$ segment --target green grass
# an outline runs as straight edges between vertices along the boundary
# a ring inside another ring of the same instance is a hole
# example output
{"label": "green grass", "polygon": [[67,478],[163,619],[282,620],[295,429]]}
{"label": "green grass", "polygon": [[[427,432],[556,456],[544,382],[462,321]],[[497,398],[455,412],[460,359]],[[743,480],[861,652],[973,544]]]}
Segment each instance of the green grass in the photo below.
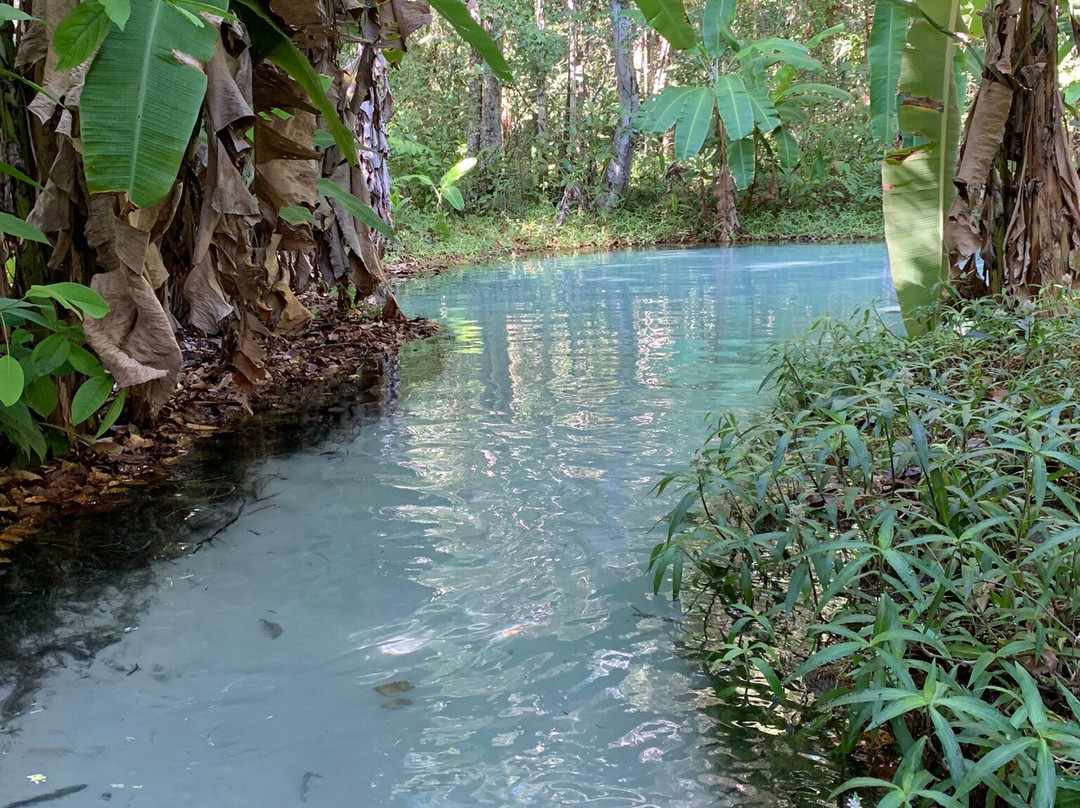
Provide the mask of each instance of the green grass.
{"label": "green grass", "polygon": [[[656,204],[646,207],[619,210],[603,214],[573,214],[560,226],[555,223],[555,211],[552,207],[535,208],[517,215],[503,213],[452,215],[448,217],[449,233],[444,239],[431,231],[435,219],[410,208],[398,215],[395,223],[402,246],[388,256],[388,263],[436,269],[463,263],[474,263],[541,252],[595,251],[671,244],[694,245],[709,243],[710,235],[699,215],[683,206],[674,210],[668,204]],[[746,243],[788,240],[854,240],[883,238],[881,211],[845,210],[793,210],[751,212],[743,216],[739,240]]]}

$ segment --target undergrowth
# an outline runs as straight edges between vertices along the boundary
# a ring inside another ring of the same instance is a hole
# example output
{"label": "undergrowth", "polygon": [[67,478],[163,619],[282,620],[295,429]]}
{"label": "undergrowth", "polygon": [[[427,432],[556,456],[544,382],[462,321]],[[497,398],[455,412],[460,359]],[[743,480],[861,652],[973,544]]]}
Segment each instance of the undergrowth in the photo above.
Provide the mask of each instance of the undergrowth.
{"label": "undergrowth", "polygon": [[[537,207],[518,214],[499,212],[447,216],[446,229],[440,236],[434,215],[408,207],[396,215],[395,225],[402,246],[387,259],[435,267],[486,261],[517,254],[582,250],[604,250],[670,244],[707,244],[713,236],[699,211],[665,202],[644,203],[606,213],[574,213],[562,225],[557,224],[555,211],[551,206]],[[792,240],[838,240],[881,239],[883,232],[880,210],[787,209],[778,211],[761,210],[742,215],[739,240],[749,242]]]}
{"label": "undergrowth", "polygon": [[666,477],[661,484],[686,490],[669,519],[669,538],[654,550],[652,565],[658,590],[670,568],[677,595],[685,567],[694,573],[693,588],[709,608],[709,665],[734,693],[750,688],[767,691],[781,705],[806,705],[807,726],[828,732],[839,754],[850,754],[872,742],[892,749],[894,765],[847,781],[837,793],[854,792],[884,808],[903,806],[1070,806],[1080,804],[1080,437],[1080,319],[1077,298],[1056,296],[1017,306],[978,300],[943,312],[939,329],[915,340],[898,337],[869,309],[853,322],[822,319],[803,340],[776,348],[767,382],[777,396],[771,409],[745,420],[723,413],[689,469]]}

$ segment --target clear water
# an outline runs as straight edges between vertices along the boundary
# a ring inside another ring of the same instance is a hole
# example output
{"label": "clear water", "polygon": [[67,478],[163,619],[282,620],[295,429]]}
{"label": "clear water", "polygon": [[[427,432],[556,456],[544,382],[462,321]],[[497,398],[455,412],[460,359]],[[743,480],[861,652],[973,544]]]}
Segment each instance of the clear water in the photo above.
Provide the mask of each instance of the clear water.
{"label": "clear water", "polygon": [[[889,293],[882,246],[805,246],[663,251],[538,260],[409,282],[402,293],[406,311],[442,321],[443,337],[405,350],[395,388],[376,416],[343,416],[344,426],[316,447],[260,461],[248,474],[263,481],[234,522],[203,550],[123,580],[93,603],[71,608],[69,622],[111,621],[117,640],[85,660],[66,656],[0,736],[0,804],[85,785],[54,804],[221,808],[306,805],[333,807],[597,806],[601,807],[822,806],[838,775],[811,744],[789,737],[783,720],[764,705],[739,709],[716,706],[711,683],[679,649],[678,605],[652,596],[643,570],[669,503],[649,495],[660,473],[686,462],[703,437],[706,412],[756,406],[763,348],[800,331],[825,310],[844,312]],[[198,541],[198,508],[181,515]]]}

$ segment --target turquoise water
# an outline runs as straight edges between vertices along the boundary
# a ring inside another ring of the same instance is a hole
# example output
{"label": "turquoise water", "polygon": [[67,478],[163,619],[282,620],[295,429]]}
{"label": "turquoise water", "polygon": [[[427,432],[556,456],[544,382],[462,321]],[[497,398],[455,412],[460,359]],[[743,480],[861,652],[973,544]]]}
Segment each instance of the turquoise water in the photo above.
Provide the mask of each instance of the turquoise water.
{"label": "turquoise water", "polygon": [[[652,596],[643,570],[669,502],[649,495],[662,472],[685,463],[704,437],[706,412],[757,407],[762,349],[801,330],[824,311],[845,312],[889,293],[883,246],[802,246],[629,253],[530,261],[409,282],[401,293],[405,310],[443,322],[442,336],[405,349],[398,373],[374,409],[340,416],[338,427],[306,449],[262,458],[244,472],[251,492],[236,496],[239,516],[198,552],[123,578],[93,601],[67,606],[69,625],[95,623],[115,631],[114,643],[82,659],[67,654],[0,734],[0,804],[85,785],[57,799],[56,805],[201,806],[380,806],[597,806],[602,807],[821,806],[839,776],[809,741],[791,738],[783,718],[764,705],[741,709],[717,706],[710,681],[680,649],[679,604]],[[160,504],[181,543],[206,539],[199,509]]]}

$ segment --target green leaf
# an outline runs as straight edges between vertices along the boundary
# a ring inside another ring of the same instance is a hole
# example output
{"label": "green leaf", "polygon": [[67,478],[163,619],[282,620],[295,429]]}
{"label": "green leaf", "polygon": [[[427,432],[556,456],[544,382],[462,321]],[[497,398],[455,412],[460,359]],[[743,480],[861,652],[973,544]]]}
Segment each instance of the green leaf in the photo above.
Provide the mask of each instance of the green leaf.
{"label": "green leaf", "polygon": [[980,784],[986,782],[988,778],[1031,746],[1039,742],[1033,738],[1020,738],[992,749],[971,767],[962,783],[957,787],[956,796],[960,799],[971,790]]}
{"label": "green leaf", "polygon": [[23,394],[25,377],[22,367],[16,359],[8,353],[0,358],[0,404],[6,407],[11,407],[19,401]]}
{"label": "green leaf", "polygon": [[49,376],[45,375],[38,378],[28,385],[23,393],[23,397],[27,405],[42,418],[48,418],[55,410],[58,404],[58,396],[54,380]]}
{"label": "green leaf", "polygon": [[737,74],[729,73],[720,76],[714,86],[717,108],[728,138],[732,140],[739,140],[752,134],[754,127],[754,110],[743,79]]}
{"label": "green leaf", "polygon": [[131,0],[98,0],[104,8],[105,12],[110,20],[115,24],[117,28],[123,31],[130,16],[131,10]]}
{"label": "green leaf", "polygon": [[8,235],[17,238],[46,244],[50,244],[48,238],[37,228],[23,220],[9,213],[0,212],[0,234]]}
{"label": "green leaf", "polygon": [[205,63],[212,57],[219,33],[213,25],[196,26],[163,0],[131,0],[131,16],[123,31],[114,31],[104,42],[87,75],[81,99],[82,142],[87,182],[91,192],[126,192],[133,203],[143,208],[160,202],[172,190],[182,158],[186,152],[205,94],[207,79],[204,71],[182,59]]}
{"label": "green leaf", "polygon": [[479,23],[473,18],[464,4],[459,0],[429,0],[429,5],[437,11],[454,29],[481,57],[501,80],[512,84],[514,80],[513,74],[499,48]]}
{"label": "green leaf", "polygon": [[91,377],[100,375],[105,373],[99,360],[83,347],[75,344],[71,344],[67,360],[74,370],[78,372]]}
{"label": "green leaf", "polygon": [[121,415],[127,396],[128,388],[122,388],[104,415],[101,423],[95,437],[100,438],[114,425]]}
{"label": "green leaf", "polygon": [[72,400],[71,407],[72,421],[73,425],[79,425],[88,419],[104,405],[112,391],[114,383],[113,377],[107,374],[101,374],[90,378],[79,387]]}
{"label": "green leaf", "polygon": [[776,697],[782,699],[785,693],[781,680],[772,667],[766,660],[758,657],[752,657],[751,662],[754,666],[765,678],[769,685],[771,690]]}
{"label": "green leaf", "polygon": [[795,100],[802,96],[808,95],[813,97],[816,103],[822,97],[845,101],[851,100],[851,94],[843,89],[825,83],[800,83],[791,85],[776,95],[777,100],[784,99],[790,99]]}
{"label": "green leaf", "polygon": [[772,100],[765,91],[757,87],[753,87],[748,90],[748,96],[753,113],[755,125],[762,133],[769,133],[781,125],[780,117]]}
{"label": "green leaf", "polygon": [[677,50],[684,50],[697,47],[698,39],[690,23],[682,0],[633,0],[644,15],[646,23],[662,36]]}
{"label": "green leaf", "polygon": [[478,160],[474,157],[465,157],[445,172],[439,182],[440,188],[444,190],[453,186],[467,173],[477,166]]}
{"label": "green leaf", "polygon": [[828,38],[843,32],[846,28],[845,23],[839,23],[825,29],[817,34],[807,41],[806,46],[808,50],[813,50]]}
{"label": "green leaf", "polygon": [[1055,761],[1049,745],[1045,740],[1040,740],[1037,761],[1035,797],[1032,808],[1054,808],[1057,794],[1057,774]]}
{"label": "green leaf", "polygon": [[739,189],[746,189],[753,183],[756,171],[756,145],[753,137],[749,137],[729,142],[727,149],[727,158],[734,182]]}
{"label": "green leaf", "polygon": [[51,374],[67,361],[71,350],[72,344],[69,339],[58,334],[52,334],[44,339],[35,346],[30,357],[36,373],[40,376],[45,376]]}
{"label": "green leaf", "polygon": [[778,38],[766,38],[749,43],[735,55],[740,60],[751,58],[756,54],[760,54],[764,59],[765,65],[769,66],[782,62],[788,64],[797,69],[817,72],[823,69],[821,62],[809,55],[807,47],[801,43],[786,39]]}
{"label": "green leaf", "polygon": [[699,495],[697,490],[691,490],[684,495],[668,517],[668,526],[667,537],[669,542],[672,540],[685,520],[690,509],[698,500]]}
{"label": "green leaf", "polygon": [[87,316],[94,318],[102,318],[110,311],[108,303],[95,291],[85,285],[67,282],[46,285],[34,285],[27,290],[26,297],[33,299],[54,299],[70,311],[80,311]]}
{"label": "green leaf", "polygon": [[0,23],[9,22],[31,21],[38,19],[8,4],[0,4]]}
{"label": "green leaf", "polygon": [[685,100],[676,123],[675,140],[675,159],[687,159],[699,153],[708,135],[713,129],[716,104],[715,94],[711,88],[701,87],[688,88]]}
{"label": "green leaf", "polygon": [[111,23],[105,9],[98,0],[86,0],[74,8],[57,26],[53,36],[52,46],[58,57],[57,70],[69,70],[85,62],[104,41],[111,30]]}
{"label": "green leaf", "polygon": [[833,663],[850,656],[863,648],[863,643],[851,641],[845,641],[823,648],[814,654],[798,667],[792,677],[798,679],[819,668]]}
{"label": "green leaf", "polygon": [[668,86],[660,93],[652,96],[642,103],[635,124],[639,130],[657,134],[665,132],[676,124],[691,88],[674,86]]}
{"label": "green leaf", "polygon": [[454,209],[458,211],[463,211],[465,206],[464,199],[459,189],[455,187],[451,186],[442,190],[442,197],[447,200]]}
{"label": "green leaf", "polygon": [[321,78],[308,59],[279,27],[265,7],[264,0],[234,0],[233,8],[244,23],[255,50],[283,70],[303,88],[329,128],[335,142],[351,166],[357,163],[357,152],[355,138],[339,117],[336,109],[327,96]]}
{"label": "green leaf", "polygon": [[352,194],[340,188],[327,178],[320,178],[317,187],[319,192],[342,205],[350,215],[383,235],[391,241],[397,241],[396,235],[392,227],[388,224],[368,205]]}
{"label": "green leaf", "polygon": [[[959,144],[961,118],[954,79],[956,41],[920,17],[911,24],[901,65],[899,92],[909,100],[900,105],[898,119],[901,133],[923,137],[925,142],[887,154],[882,166],[883,204],[886,238],[894,283],[907,330],[913,335],[924,332],[932,323],[923,315],[935,301],[939,285],[947,279],[949,258],[945,243],[945,226],[956,188],[952,182]],[[960,0],[926,0],[927,10],[936,19],[944,19],[952,31],[959,24]]]}
{"label": "green leaf", "polygon": [[44,190],[42,185],[21,171],[5,162],[0,161],[0,173],[5,174],[19,181],[26,183],[39,190]]}
{"label": "green leaf", "polygon": [[301,205],[288,205],[282,207],[279,211],[279,217],[289,224],[294,225],[306,224],[315,225],[314,217],[309,209]]}
{"label": "green leaf", "polygon": [[794,137],[787,128],[782,126],[776,129],[771,133],[775,146],[781,169],[786,172],[792,171],[797,167],[800,157],[798,144]]}
{"label": "green leaf", "polygon": [[735,17],[737,0],[706,0],[702,21],[702,38],[704,47],[711,57],[715,59],[721,58],[729,47],[738,47],[738,43],[731,34],[730,27]]}
{"label": "green leaf", "polygon": [[906,9],[889,0],[877,0],[867,50],[867,57],[870,73],[870,111],[871,133],[877,143],[890,144],[894,142],[897,134],[898,90],[902,58],[905,47],[910,17]]}

